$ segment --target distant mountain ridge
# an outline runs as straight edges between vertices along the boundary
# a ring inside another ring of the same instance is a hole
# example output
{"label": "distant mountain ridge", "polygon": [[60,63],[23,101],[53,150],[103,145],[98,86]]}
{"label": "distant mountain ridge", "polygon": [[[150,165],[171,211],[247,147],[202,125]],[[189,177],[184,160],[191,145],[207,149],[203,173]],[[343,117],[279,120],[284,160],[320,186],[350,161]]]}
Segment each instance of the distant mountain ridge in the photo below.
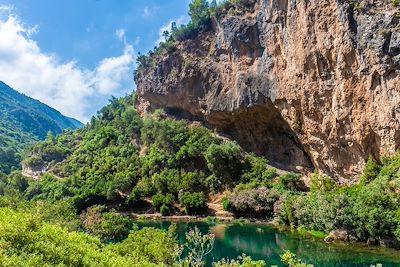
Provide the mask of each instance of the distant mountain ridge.
{"label": "distant mountain ridge", "polygon": [[25,146],[32,142],[45,139],[49,131],[55,135],[59,134],[66,129],[76,129],[84,125],[77,120],[64,116],[58,111],[38,101],[18,92],[0,80],[0,171],[7,172],[11,171],[12,167],[16,167],[19,163],[19,154]]}
{"label": "distant mountain ridge", "polygon": [[19,128],[23,131],[31,134],[39,139],[44,139],[49,131],[55,134],[61,133],[63,129],[75,129],[83,126],[83,124],[77,120],[64,116],[58,111],[44,104],[37,100],[33,99],[14,90],[3,82],[0,82],[0,113],[2,122],[13,122],[13,126]]}

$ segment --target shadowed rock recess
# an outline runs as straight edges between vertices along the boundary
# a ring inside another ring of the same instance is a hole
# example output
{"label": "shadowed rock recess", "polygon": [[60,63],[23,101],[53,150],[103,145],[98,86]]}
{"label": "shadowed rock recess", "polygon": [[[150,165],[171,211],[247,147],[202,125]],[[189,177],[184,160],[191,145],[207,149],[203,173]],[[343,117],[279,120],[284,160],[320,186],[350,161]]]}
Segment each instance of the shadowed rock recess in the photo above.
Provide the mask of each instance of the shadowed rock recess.
{"label": "shadowed rock recess", "polygon": [[238,141],[245,149],[266,156],[274,166],[291,170],[298,169],[311,170],[315,168],[345,183],[357,179],[369,155],[378,159],[382,155],[394,153],[400,145],[400,9],[395,7],[390,0],[368,1],[320,0],[316,1],[296,0],[249,0],[240,8],[236,8],[214,18],[211,31],[201,34],[195,39],[177,42],[174,48],[152,55],[153,65],[139,69],[135,76],[137,87],[137,109],[144,114],[161,107],[173,115],[202,122],[207,126]]}

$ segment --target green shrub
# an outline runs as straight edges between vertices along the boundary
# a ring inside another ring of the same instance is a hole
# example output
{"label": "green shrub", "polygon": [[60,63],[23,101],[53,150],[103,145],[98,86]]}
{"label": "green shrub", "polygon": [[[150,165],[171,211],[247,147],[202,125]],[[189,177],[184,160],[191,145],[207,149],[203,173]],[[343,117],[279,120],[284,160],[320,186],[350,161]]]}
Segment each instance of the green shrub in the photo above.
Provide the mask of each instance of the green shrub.
{"label": "green shrub", "polygon": [[160,213],[162,216],[166,216],[170,215],[170,210],[169,206],[168,206],[165,204],[163,204],[160,209]]}
{"label": "green shrub", "polygon": [[235,260],[229,260],[223,259],[213,265],[215,267],[267,267],[267,265],[265,261],[253,261],[252,258],[245,255],[242,255],[242,256]]}
{"label": "green shrub", "polygon": [[164,203],[165,196],[161,194],[157,194],[152,197],[152,203],[154,207],[158,210],[160,209],[160,208]]}
{"label": "green shrub", "polygon": [[241,191],[233,195],[230,199],[230,207],[233,212],[238,215],[243,216],[251,216],[263,218],[272,219],[274,215],[274,203],[278,200],[280,195],[279,192],[274,189],[269,189],[265,187],[261,187],[261,188],[243,191]]}
{"label": "green shrub", "polygon": [[309,264],[307,264],[298,259],[297,256],[289,251],[286,251],[281,257],[281,261],[289,267],[313,267],[313,265]]}
{"label": "green shrub", "polygon": [[230,211],[231,209],[231,202],[229,198],[227,197],[223,197],[222,200],[222,205],[224,210],[226,211]]}
{"label": "green shrub", "polygon": [[283,174],[280,178],[279,176],[279,182],[280,186],[287,190],[297,191],[301,182],[301,175],[293,173],[288,173],[284,175]]}
{"label": "green shrub", "polygon": [[321,191],[326,192],[334,190],[336,187],[337,186],[334,180],[327,176],[321,175],[319,174],[318,170],[316,170],[311,178],[311,191]]}
{"label": "green shrub", "polygon": [[390,193],[388,178],[381,178],[374,181],[364,187],[353,201],[353,212],[352,229],[357,237],[361,240],[366,240],[370,237],[374,238],[388,236],[393,236],[393,231],[400,222],[395,220],[398,208],[398,199],[394,198],[392,193]]}
{"label": "green shrub", "polygon": [[180,202],[185,209],[186,213],[190,214],[201,211],[205,209],[207,205],[206,203],[206,199],[203,192],[194,193],[184,192],[180,197]]}
{"label": "green shrub", "polygon": [[139,202],[141,198],[141,194],[142,194],[139,188],[137,187],[135,187],[131,192],[129,195],[128,199],[126,200],[126,204],[130,207],[134,207]]}
{"label": "green shrub", "polygon": [[130,223],[128,218],[114,211],[108,212],[104,212],[105,208],[101,206],[93,206],[95,207],[88,208],[87,211],[82,213],[81,218],[84,228],[87,232],[99,237],[106,242],[111,241],[120,241],[127,237],[129,232],[129,225]]}
{"label": "green shrub", "polygon": [[381,166],[374,160],[372,156],[369,156],[368,160],[364,168],[363,174],[362,175],[360,179],[360,182],[365,184],[370,182],[375,179],[378,175],[381,169]]}
{"label": "green shrub", "polygon": [[160,194],[157,194],[152,197],[153,206],[159,211],[161,212],[161,207],[163,206],[170,207],[173,205],[174,199],[173,195],[171,194],[164,195]]}
{"label": "green shrub", "polygon": [[268,168],[267,164],[268,162],[266,159],[258,157],[254,155],[248,155],[245,159],[243,170],[243,173],[241,177],[241,182],[246,184],[247,183],[257,184],[257,187],[262,186],[271,186],[272,180],[276,177],[277,173],[276,174],[276,169],[272,168]]}
{"label": "green shrub", "polygon": [[210,145],[205,153],[205,156],[209,170],[214,174],[216,178],[221,179],[221,184],[229,186],[233,181],[238,179],[241,175],[242,170],[241,155],[241,151],[240,146],[233,142],[229,142],[224,144],[219,145],[215,144]]}
{"label": "green shrub", "polygon": [[[296,198],[293,204],[293,214],[295,218],[295,225],[298,227],[303,227],[309,230],[315,230],[325,232],[329,232],[335,228],[336,211],[333,205],[324,193],[316,192],[318,193],[312,193],[308,196],[309,195],[304,195]],[[290,221],[294,219],[286,218]],[[288,215],[291,216],[290,212]]]}
{"label": "green shrub", "polygon": [[295,195],[288,193],[289,194],[282,195],[277,202],[274,208],[274,212],[278,217],[279,223],[283,225],[287,225],[293,228],[296,227],[297,221],[295,217],[294,202],[296,201],[297,195]]}

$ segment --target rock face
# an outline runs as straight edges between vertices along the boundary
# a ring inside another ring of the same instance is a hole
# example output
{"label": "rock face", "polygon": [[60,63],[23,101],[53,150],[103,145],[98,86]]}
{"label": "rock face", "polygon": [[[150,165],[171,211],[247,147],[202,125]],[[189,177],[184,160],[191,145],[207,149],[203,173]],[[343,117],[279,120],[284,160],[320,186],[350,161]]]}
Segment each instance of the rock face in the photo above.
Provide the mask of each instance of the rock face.
{"label": "rock face", "polygon": [[246,149],[266,156],[274,166],[291,170],[317,168],[322,172],[343,182],[349,182],[358,178],[369,154],[377,159],[383,154],[394,153],[400,145],[400,9],[393,6],[390,0],[335,1],[323,0],[249,0],[240,8],[232,9],[213,19],[213,30],[202,34],[195,39],[178,42],[174,48],[151,57],[151,66],[139,68],[135,76],[138,97],[137,107],[143,114],[162,107],[169,113],[192,120],[197,120],[236,140]]}
{"label": "rock face", "polygon": [[33,166],[35,167],[23,165],[22,168],[22,175],[28,177],[38,180],[48,171],[48,168],[45,166]]}
{"label": "rock face", "polygon": [[344,229],[336,229],[338,230],[331,231],[328,236],[327,235],[324,239],[324,241],[329,243],[332,242],[338,241],[345,242],[349,242],[351,238],[350,237],[349,233]]}

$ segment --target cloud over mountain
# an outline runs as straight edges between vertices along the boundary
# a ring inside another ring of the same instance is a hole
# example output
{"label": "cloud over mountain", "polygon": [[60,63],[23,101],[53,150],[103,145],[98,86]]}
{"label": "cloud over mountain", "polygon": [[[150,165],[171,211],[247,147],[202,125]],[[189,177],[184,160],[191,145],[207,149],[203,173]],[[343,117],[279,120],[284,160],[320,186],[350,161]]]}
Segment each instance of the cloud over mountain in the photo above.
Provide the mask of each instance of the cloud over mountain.
{"label": "cloud over mountain", "polygon": [[102,97],[107,98],[124,90],[124,85],[130,81],[134,63],[134,50],[132,45],[126,42],[125,30],[119,28],[116,32],[116,36],[119,41],[124,43],[124,49],[121,55],[102,59],[93,70],[80,67],[76,61],[61,62],[55,54],[45,53],[33,38],[36,31],[40,30],[37,26],[31,27],[26,26],[17,16],[12,13],[12,7],[0,6],[0,79],[19,91],[39,100],[57,109],[66,115],[86,122],[90,116],[87,110],[93,97]]}

